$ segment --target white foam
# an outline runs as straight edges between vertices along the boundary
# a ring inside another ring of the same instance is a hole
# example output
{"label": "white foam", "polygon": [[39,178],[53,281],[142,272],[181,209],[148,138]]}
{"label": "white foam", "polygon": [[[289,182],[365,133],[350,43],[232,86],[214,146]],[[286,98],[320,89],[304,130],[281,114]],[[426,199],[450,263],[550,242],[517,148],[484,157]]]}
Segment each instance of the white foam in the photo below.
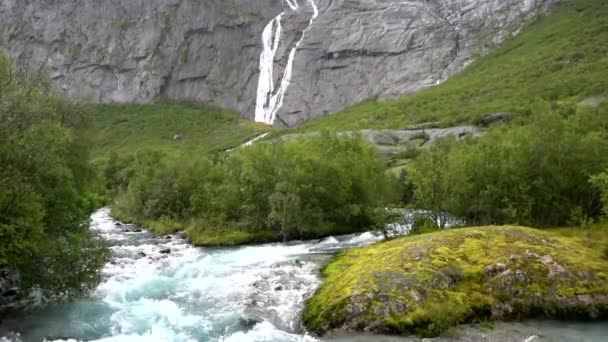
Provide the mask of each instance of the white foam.
{"label": "white foam", "polygon": [[254,326],[254,328],[247,332],[238,332],[219,340],[223,342],[313,342],[318,340],[308,335],[302,335],[292,334],[279,330],[269,322],[263,322]]}
{"label": "white foam", "polygon": [[[91,298],[75,304],[73,309],[64,309],[58,317],[57,310],[48,322],[65,322],[63,327],[51,326],[37,330],[62,336],[85,336],[87,341],[102,337],[99,341],[121,342],[126,341],[314,341],[312,337],[302,334],[299,317],[305,301],[321,283],[317,263],[307,261],[306,255],[320,251],[326,252],[377,241],[382,235],[368,233],[339,237],[329,237],[319,243],[307,242],[288,244],[280,243],[224,249],[203,249],[189,246],[182,238],[175,236],[171,239],[154,238],[148,233],[134,234],[123,231],[124,226],[109,218],[109,209],[103,209],[92,215],[91,228],[106,238],[112,246],[113,258],[103,269],[104,279]],[[76,332],[70,322],[76,322],[77,326],[95,327],[96,335],[91,335],[86,331]],[[95,316],[87,315],[86,310],[95,310]],[[168,248],[171,252],[167,254],[160,251]],[[32,317],[38,323],[45,319]],[[260,322],[251,327],[248,322]],[[326,247],[315,251],[317,246]]]}

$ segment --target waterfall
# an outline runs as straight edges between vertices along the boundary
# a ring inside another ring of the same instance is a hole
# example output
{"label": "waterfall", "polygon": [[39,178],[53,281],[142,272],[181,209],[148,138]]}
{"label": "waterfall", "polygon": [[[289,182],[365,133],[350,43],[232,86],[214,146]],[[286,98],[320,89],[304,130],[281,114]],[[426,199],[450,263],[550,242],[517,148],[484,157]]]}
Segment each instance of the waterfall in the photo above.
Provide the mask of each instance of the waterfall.
{"label": "waterfall", "polygon": [[[260,73],[258,84],[256,101],[255,118],[255,122],[263,122],[272,125],[276,118],[276,114],[283,104],[284,95],[291,81],[291,77],[295,55],[297,49],[303,40],[305,34],[312,24],[318,15],[318,9],[314,0],[308,0],[311,5],[313,10],[313,14],[310,19],[307,27],[303,30],[302,35],[290,51],[286,67],[280,80],[279,86],[276,90],[273,78],[274,61],[280,42],[280,38],[282,29],[281,22],[283,16],[285,12],[281,13],[267,24],[263,31],[262,36],[263,50],[260,56],[260,62],[259,67]],[[300,9],[297,0],[284,0],[291,10],[296,11]]]}

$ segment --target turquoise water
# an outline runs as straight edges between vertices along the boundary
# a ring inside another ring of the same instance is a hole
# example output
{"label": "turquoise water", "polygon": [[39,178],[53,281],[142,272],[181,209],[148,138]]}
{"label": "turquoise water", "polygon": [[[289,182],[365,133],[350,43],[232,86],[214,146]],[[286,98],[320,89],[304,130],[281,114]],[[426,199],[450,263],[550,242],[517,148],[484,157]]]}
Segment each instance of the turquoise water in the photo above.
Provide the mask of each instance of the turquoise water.
{"label": "turquoise water", "polygon": [[[252,341],[267,342],[318,341],[302,329],[299,318],[304,302],[320,284],[319,269],[334,251],[382,240],[381,236],[371,233],[328,238],[321,241],[228,248],[205,249],[192,247],[180,236],[156,237],[135,227],[119,223],[110,218],[108,209],[103,209],[92,215],[91,228],[104,237],[112,245],[113,259],[103,268],[104,280],[92,295],[69,304],[47,306],[39,311],[13,316],[0,323],[0,341],[144,341],[148,342],[215,341]],[[433,339],[437,341],[573,341],[608,341],[608,324],[577,324],[542,322],[500,323],[490,332],[465,327],[459,335]],[[343,335],[325,338],[334,341],[413,341],[418,339],[359,335]]]}
{"label": "turquoise water", "polygon": [[[108,209],[103,209],[92,215],[91,227],[112,244],[113,259],[103,270],[105,278],[92,296],[70,304],[50,306],[41,311],[7,319],[0,326],[0,335],[8,336],[9,332],[19,332],[22,341],[63,340],[69,339],[94,341],[314,341],[304,333],[299,321],[299,315],[304,301],[320,283],[318,272],[319,265],[329,256],[327,252],[340,248],[376,241],[381,238],[371,233],[344,238],[342,242],[332,238],[319,242],[306,242],[291,244],[272,244],[247,247],[206,249],[191,247],[181,236],[155,237],[146,232],[125,232],[133,228],[110,219]],[[169,248],[170,253],[160,253]]]}

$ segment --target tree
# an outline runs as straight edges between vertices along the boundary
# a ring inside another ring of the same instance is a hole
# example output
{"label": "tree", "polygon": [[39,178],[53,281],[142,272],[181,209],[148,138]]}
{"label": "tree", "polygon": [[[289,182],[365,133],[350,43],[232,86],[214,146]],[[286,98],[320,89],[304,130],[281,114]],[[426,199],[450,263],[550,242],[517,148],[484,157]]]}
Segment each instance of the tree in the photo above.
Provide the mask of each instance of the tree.
{"label": "tree", "polygon": [[92,289],[99,281],[99,271],[109,254],[103,243],[88,231],[88,217],[96,204],[87,189],[95,173],[88,161],[88,146],[84,132],[89,125],[90,115],[85,106],[71,103],[55,94],[43,74],[17,72],[5,57],[0,58],[0,266],[18,274],[23,288],[38,287],[46,299],[80,295]]}
{"label": "tree", "polygon": [[602,212],[605,218],[608,218],[608,170],[607,170],[599,174],[595,175],[591,178],[591,183],[598,189],[600,193],[600,197],[602,205]]}

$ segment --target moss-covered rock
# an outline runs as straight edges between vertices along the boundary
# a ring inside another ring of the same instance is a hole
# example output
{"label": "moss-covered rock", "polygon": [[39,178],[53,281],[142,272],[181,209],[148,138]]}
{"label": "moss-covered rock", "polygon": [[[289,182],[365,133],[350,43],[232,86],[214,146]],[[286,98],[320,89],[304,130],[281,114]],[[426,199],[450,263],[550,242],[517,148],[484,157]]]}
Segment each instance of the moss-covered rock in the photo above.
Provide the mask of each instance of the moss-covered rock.
{"label": "moss-covered rock", "polygon": [[308,302],[303,317],[303,322],[310,331],[321,334],[331,330],[363,331],[434,336],[457,324],[495,320],[509,320],[530,318],[575,319],[608,319],[608,261],[603,258],[601,249],[587,247],[576,237],[568,237],[556,232],[549,232],[520,227],[487,227],[448,230],[429,234],[401,238],[345,252],[337,256],[324,270],[325,283]]}

